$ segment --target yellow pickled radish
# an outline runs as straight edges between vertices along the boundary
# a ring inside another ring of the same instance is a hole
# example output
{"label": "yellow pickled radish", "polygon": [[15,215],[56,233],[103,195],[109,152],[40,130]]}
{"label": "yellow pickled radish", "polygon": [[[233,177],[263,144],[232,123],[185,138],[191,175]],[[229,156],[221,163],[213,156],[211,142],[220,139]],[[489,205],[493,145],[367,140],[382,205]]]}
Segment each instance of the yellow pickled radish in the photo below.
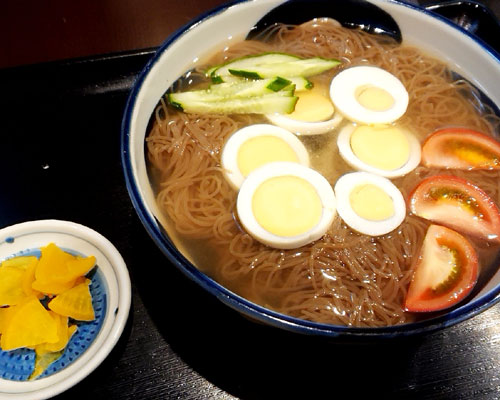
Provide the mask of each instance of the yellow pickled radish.
{"label": "yellow pickled radish", "polygon": [[49,352],[39,356],[38,357],[38,353],[35,358],[35,366],[33,371],[28,380],[34,380],[39,376],[46,370],[48,366],[61,357],[64,351],[62,350],[58,352]]}
{"label": "yellow pickled radish", "polygon": [[[62,338],[57,343],[51,344],[43,344],[35,346],[35,366],[34,370],[28,380],[34,380],[39,376],[55,361],[61,357],[67,344],[73,335],[78,330],[76,325],[67,326],[68,317],[59,316],[61,320],[67,324],[64,327],[62,322],[59,327],[62,331]],[[59,315],[54,313],[53,313],[53,315]],[[56,349],[58,350],[51,350]]]}
{"label": "yellow pickled radish", "polygon": [[89,287],[91,281],[87,279],[84,282],[54,297],[48,304],[49,309],[61,315],[67,316],[79,321],[88,321],[96,319],[92,303],[92,299]]}
{"label": "yellow pickled radish", "polygon": [[86,257],[74,256],[65,252],[53,243],[51,243],[41,249],[41,256],[35,272],[35,280],[32,285],[32,288],[38,291],[52,295],[61,293],[69,289],[74,286],[77,278],[86,275],[95,265],[96,260],[94,256]]}
{"label": "yellow pickled radish", "polygon": [[1,335],[4,328],[4,326],[6,322],[7,315],[9,308],[5,307],[1,307],[0,310],[0,335]]}
{"label": "yellow pickled radish", "polygon": [[46,282],[54,281],[63,282],[72,279],[64,279],[67,275],[67,263],[72,260],[74,256],[66,252],[65,252],[53,243],[51,243],[46,246],[41,248],[41,254],[36,271],[35,277],[37,281]]}
{"label": "yellow pickled radish", "polygon": [[54,343],[59,340],[57,332],[57,323],[51,316],[41,303],[37,297],[33,295],[26,298],[16,305],[10,307],[9,318],[0,338],[0,346],[2,350],[11,350],[23,347],[33,347],[43,342]]}
{"label": "yellow pickled radish", "polygon": [[35,261],[29,264],[27,268],[23,273],[22,283],[21,281],[22,288],[26,296],[35,295],[40,299],[44,297],[43,293],[33,289],[32,285],[35,279],[35,272],[38,260],[35,256]]}
{"label": "yellow pickled radish", "polygon": [[21,268],[26,269],[31,265],[38,262],[38,258],[35,256],[18,256],[3,261],[0,265],[0,267],[8,266]]}
{"label": "yellow pickled radish", "polygon": [[68,276],[72,278],[76,278],[84,276],[90,272],[94,267],[96,263],[96,259],[94,256],[84,257],[77,256],[72,260],[67,263],[68,269]]}
{"label": "yellow pickled radish", "polygon": [[81,276],[77,278],[76,279],[74,285],[75,286],[79,285],[80,284],[84,283],[88,280],[87,279],[85,276]]}
{"label": "yellow pickled radish", "polygon": [[[3,261],[0,265],[0,304],[3,300],[8,307],[0,307],[0,348],[6,351],[24,347],[34,349],[36,354],[34,371],[29,379],[34,379],[45,371],[47,367],[62,355],[71,337],[78,330],[76,325],[68,325],[69,318],[84,321],[89,321],[95,318],[89,286],[91,281],[84,276],[95,267],[96,261],[95,256],[85,257],[75,256],[65,252],[54,244],[51,243],[41,249],[41,259],[34,256],[19,256]],[[49,304],[44,306],[40,301],[46,295],[55,296]]]}
{"label": "yellow pickled radish", "polygon": [[13,307],[1,307],[0,310],[0,334],[4,333],[5,328],[8,324],[12,313]]}
{"label": "yellow pickled radish", "polygon": [[22,287],[22,281],[24,273],[24,270],[20,268],[9,266],[2,266],[0,269],[0,306],[15,305],[19,303],[23,299],[26,297]]}
{"label": "yellow pickled radish", "polygon": [[52,295],[56,295],[66,291],[70,289],[74,286],[76,279],[73,279],[72,281],[60,283],[55,281],[51,281],[45,282],[39,280],[35,280],[32,284],[32,289],[47,294]]}
{"label": "yellow pickled radish", "polygon": [[37,356],[52,352],[57,352],[63,350],[66,346],[73,333],[77,330],[77,326],[75,325],[68,326],[68,317],[60,315],[50,310],[49,313],[52,317],[56,321],[59,339],[56,343],[43,343],[36,346],[35,345],[35,349]]}

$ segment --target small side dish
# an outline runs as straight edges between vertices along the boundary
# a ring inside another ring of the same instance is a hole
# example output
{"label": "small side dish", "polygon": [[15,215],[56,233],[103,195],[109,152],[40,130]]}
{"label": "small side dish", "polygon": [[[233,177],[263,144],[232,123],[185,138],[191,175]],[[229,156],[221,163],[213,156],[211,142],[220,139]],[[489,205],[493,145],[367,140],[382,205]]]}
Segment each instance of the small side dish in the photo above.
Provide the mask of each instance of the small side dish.
{"label": "small side dish", "polygon": [[0,284],[0,348],[0,399],[38,400],[53,397],[78,383],[94,370],[109,354],[119,339],[127,321],[131,299],[130,280],[125,262],[111,242],[93,229],[69,221],[51,220],[41,220],[21,223],[0,229],[0,274],[2,278]]}
{"label": "small side dish", "polygon": [[92,255],[87,257],[70,254],[51,242],[40,249],[40,255],[16,256],[4,260],[0,265],[0,348],[4,352],[25,348],[35,351],[33,370],[28,379],[37,379],[51,364],[62,356],[72,336],[78,329],[78,321],[95,321],[95,316],[90,289],[92,271],[96,266],[96,258]]}

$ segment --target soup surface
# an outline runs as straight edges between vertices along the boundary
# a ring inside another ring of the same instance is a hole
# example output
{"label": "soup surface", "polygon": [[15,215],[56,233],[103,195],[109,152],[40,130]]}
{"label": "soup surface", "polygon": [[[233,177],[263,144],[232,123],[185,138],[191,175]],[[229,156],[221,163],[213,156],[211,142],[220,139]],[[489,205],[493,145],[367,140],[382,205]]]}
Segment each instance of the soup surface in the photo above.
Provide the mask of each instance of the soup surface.
{"label": "soup surface", "polygon": [[[237,193],[225,179],[221,166],[221,149],[229,137],[237,130],[247,125],[268,122],[261,114],[237,115],[190,114],[175,110],[164,101],[157,108],[147,142],[151,176],[159,205],[169,220],[168,232],[197,267],[234,292],[256,303],[291,316],[323,323],[367,327],[394,325],[413,321],[418,315],[404,311],[403,305],[413,273],[416,258],[430,222],[409,213],[397,229],[382,236],[367,236],[354,231],[337,216],[325,235],[319,240],[297,249],[283,250],[267,247],[251,237],[239,223],[235,209]],[[390,39],[340,27],[333,20],[313,20],[300,26],[278,26],[262,35],[258,40],[244,41],[220,52],[178,84],[175,90],[189,90],[195,87],[207,87],[209,83],[203,72],[206,68],[241,56],[271,52],[282,52],[304,57],[338,58],[341,65],[311,79],[316,86],[327,85],[336,74],[350,66],[371,65],[380,67],[397,77],[404,85],[409,95],[408,109],[398,123],[412,132],[421,142],[436,129],[451,126],[465,127],[493,136],[497,130],[498,118],[485,106],[479,103],[475,91],[464,81],[456,78],[446,65],[413,47],[394,43]],[[321,173],[333,186],[340,176],[354,170],[338,154],[337,135],[347,122],[343,123],[325,134],[299,137],[309,152],[312,167]],[[443,174],[461,176],[481,187],[498,205],[500,197],[499,174],[494,170],[442,170],[421,165],[405,176],[392,179],[406,198],[414,187],[427,176]],[[492,261],[496,258],[498,246],[492,242],[467,237],[479,254],[481,279],[487,279]]]}

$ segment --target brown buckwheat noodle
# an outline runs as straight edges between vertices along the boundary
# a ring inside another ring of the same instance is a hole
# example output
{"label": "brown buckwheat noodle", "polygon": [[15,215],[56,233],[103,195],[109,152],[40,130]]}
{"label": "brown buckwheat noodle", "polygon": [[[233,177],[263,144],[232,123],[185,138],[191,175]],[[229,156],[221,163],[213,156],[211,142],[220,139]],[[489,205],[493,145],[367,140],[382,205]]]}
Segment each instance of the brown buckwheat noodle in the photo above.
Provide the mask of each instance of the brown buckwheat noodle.
{"label": "brown buckwheat noodle", "polygon": [[[235,212],[236,193],[225,180],[220,167],[220,150],[229,136],[242,126],[265,121],[260,116],[195,115],[174,111],[162,101],[157,108],[152,129],[147,139],[148,155],[156,182],[158,204],[170,219],[179,235],[190,239],[192,248],[199,246],[210,249],[214,256],[204,262],[203,269],[226,287],[257,303],[294,317],[325,323],[364,327],[387,326],[411,321],[413,317],[403,311],[402,304],[412,273],[411,267],[429,223],[410,215],[397,230],[381,237],[370,237],[354,232],[337,217],[325,236],[316,242],[298,249],[285,251],[269,248],[255,241],[239,227]],[[493,134],[498,121],[487,108],[482,108],[473,89],[463,80],[455,80],[446,65],[413,47],[397,44],[387,39],[340,27],[335,21],[323,19],[296,26],[279,26],[266,31],[260,40],[243,41],[215,55],[208,65],[214,65],[239,56],[270,51],[286,52],[306,57],[315,56],[341,59],[343,68],[353,65],[377,65],[392,73],[402,81],[409,92],[410,104],[407,112],[400,122],[411,129],[421,140],[435,129],[452,125],[458,125]],[[475,182],[498,201],[500,194],[498,173],[488,171],[471,173],[466,171],[458,173]],[[405,196],[423,177],[444,172],[420,167],[408,175],[394,180]],[[337,177],[350,170],[334,150],[325,164],[332,165],[325,175],[333,185]],[[334,142],[336,131],[321,138],[302,138],[312,153]],[[315,83],[328,82],[336,70],[314,78]]]}

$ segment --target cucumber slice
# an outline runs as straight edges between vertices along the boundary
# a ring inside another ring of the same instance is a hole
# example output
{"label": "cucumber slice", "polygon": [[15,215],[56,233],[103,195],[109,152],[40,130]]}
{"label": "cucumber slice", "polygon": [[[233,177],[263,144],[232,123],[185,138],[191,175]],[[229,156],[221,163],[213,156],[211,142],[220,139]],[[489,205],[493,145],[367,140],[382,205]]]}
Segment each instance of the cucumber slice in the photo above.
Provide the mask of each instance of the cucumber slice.
{"label": "cucumber slice", "polygon": [[[278,53],[273,52],[269,53],[265,53],[257,55],[253,55],[237,58],[221,65],[213,67],[206,71],[207,76],[211,77],[212,81],[217,83],[225,81],[224,77],[231,76],[229,69],[245,70],[246,69],[258,65],[264,65],[279,64],[296,60],[300,60],[300,57],[284,53]],[[278,76],[282,74],[277,74],[273,76]]]}
{"label": "cucumber slice", "polygon": [[301,76],[297,76],[299,77],[286,77],[286,79],[290,80],[292,84],[296,85],[295,86],[295,91],[302,91],[309,90],[313,88],[313,83],[306,78]]}
{"label": "cucumber slice", "polygon": [[294,91],[295,87],[289,80],[279,77],[253,81],[244,81],[240,80],[236,83],[225,83],[214,85],[207,89],[168,94],[167,98],[175,103],[182,103],[194,101],[202,101],[206,102],[223,101],[233,99],[261,96],[282,91],[286,92],[285,96],[292,96]]}
{"label": "cucumber slice", "polygon": [[242,57],[221,65],[209,68],[206,73],[215,83],[209,89],[180,93],[171,93],[166,95],[168,102],[173,106],[186,112],[211,113],[288,113],[293,112],[297,98],[293,95],[295,91],[302,91],[312,88],[312,83],[304,77],[319,73],[338,65],[340,61],[318,58],[303,59],[293,55],[281,53],[266,53],[257,55]]}
{"label": "cucumber slice", "polygon": [[249,89],[258,91],[260,86],[275,91],[281,90],[291,84],[295,85],[295,91],[302,91],[311,89],[313,86],[312,82],[303,77],[278,77],[255,80],[250,80],[239,78],[234,76],[232,81],[226,81],[222,83],[210,85],[210,91],[213,93],[223,93],[232,94],[241,91],[241,94],[247,94],[244,90]]}
{"label": "cucumber slice", "polygon": [[261,80],[251,81],[239,79],[235,82],[216,84],[212,85],[208,90],[209,93],[225,96],[237,96],[239,97],[261,95],[268,93],[275,92],[284,89],[293,84],[292,81],[281,77],[274,77]]}
{"label": "cucumber slice", "polygon": [[252,66],[247,68],[239,69],[231,67],[227,69],[231,74],[239,77],[253,79],[261,79],[276,76],[298,76],[307,77],[321,73],[340,64],[340,61],[333,59],[325,59],[316,57],[318,58],[303,59],[277,64],[265,64]]}
{"label": "cucumber slice", "polygon": [[191,98],[187,100],[182,98],[183,93],[167,95],[168,101],[175,107],[185,112],[192,113],[217,113],[221,114],[242,113],[289,113],[293,111],[298,98],[294,96],[292,91],[281,91],[259,96],[227,99],[225,100],[208,100],[201,95],[198,99]]}

